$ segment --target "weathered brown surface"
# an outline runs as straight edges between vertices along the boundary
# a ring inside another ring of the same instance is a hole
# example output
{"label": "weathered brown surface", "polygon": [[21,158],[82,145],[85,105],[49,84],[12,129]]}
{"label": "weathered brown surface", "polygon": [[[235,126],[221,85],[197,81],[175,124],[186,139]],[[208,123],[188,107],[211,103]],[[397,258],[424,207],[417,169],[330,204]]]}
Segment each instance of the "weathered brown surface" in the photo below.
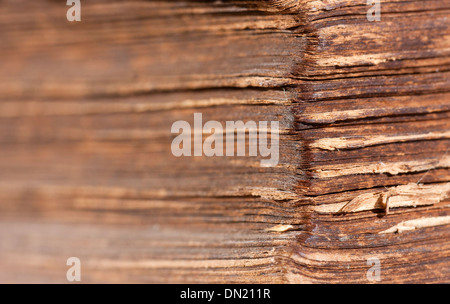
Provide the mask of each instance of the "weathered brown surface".
{"label": "weathered brown surface", "polygon": [[[368,22],[366,0],[292,1],[82,1],[82,23],[66,22],[66,5],[53,1],[0,1],[0,282],[66,282],[66,260],[73,256],[81,258],[83,282],[229,282],[294,283],[299,282],[366,283],[367,258],[378,257],[382,264],[382,282],[450,282],[450,4],[447,0],[382,1],[382,22]],[[192,121],[194,112],[202,112],[205,120],[280,121],[280,164],[274,168],[261,168],[258,157],[175,158],[170,152],[171,126],[177,120]]]}

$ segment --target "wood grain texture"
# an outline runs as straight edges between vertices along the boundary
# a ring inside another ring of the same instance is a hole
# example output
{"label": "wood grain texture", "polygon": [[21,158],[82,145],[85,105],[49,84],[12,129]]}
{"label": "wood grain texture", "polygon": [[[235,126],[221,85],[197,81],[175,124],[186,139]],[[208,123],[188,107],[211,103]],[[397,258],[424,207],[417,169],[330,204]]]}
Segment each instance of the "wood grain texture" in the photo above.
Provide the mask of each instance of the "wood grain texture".
{"label": "wood grain texture", "polygon": [[[447,0],[382,1],[382,21],[368,22],[366,0],[288,1],[82,1],[82,23],[68,23],[65,18],[67,6],[56,1],[0,0],[0,28],[0,282],[66,282],[66,260],[73,256],[81,258],[84,283],[367,283],[368,258],[380,258],[383,283],[448,283],[450,279],[450,4]],[[192,121],[194,112],[202,112],[205,121],[280,121],[280,163],[274,168],[261,168],[259,157],[215,157],[175,158],[170,151],[172,123],[179,120]]]}

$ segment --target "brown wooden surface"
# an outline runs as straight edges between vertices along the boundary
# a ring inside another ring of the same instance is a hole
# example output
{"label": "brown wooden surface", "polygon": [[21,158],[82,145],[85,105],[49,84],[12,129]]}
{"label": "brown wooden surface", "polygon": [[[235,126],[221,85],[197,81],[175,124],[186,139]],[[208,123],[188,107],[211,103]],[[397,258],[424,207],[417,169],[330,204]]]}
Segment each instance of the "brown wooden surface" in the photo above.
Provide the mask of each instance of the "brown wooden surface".
{"label": "brown wooden surface", "polygon": [[[83,282],[204,283],[226,282],[295,283],[366,283],[367,258],[380,258],[382,283],[401,282],[427,283],[450,282],[450,2],[446,0],[382,1],[382,21],[368,22],[366,0],[286,1],[82,1],[82,23],[67,23],[65,3],[54,1],[1,0],[0,19],[0,282],[66,282],[66,260],[73,256],[81,258]],[[178,120],[192,121],[194,112],[202,112],[205,120],[280,121],[280,164],[273,168],[261,168],[257,157],[176,158],[170,153],[171,125]]]}

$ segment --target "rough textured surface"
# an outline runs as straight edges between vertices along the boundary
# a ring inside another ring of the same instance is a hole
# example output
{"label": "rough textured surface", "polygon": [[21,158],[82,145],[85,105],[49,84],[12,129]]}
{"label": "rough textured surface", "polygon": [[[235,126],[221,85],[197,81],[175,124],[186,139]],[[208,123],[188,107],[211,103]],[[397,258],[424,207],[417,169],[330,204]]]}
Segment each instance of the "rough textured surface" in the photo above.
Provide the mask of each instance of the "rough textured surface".
{"label": "rough textured surface", "polygon": [[[292,283],[301,282],[366,283],[367,258],[380,258],[383,282],[450,282],[450,169],[450,4],[447,0],[382,1],[382,21],[368,23],[366,0],[238,1],[83,1],[81,23],[72,24],[65,21],[66,5],[52,1],[4,0],[0,2],[0,100],[0,282],[65,282],[66,260],[73,256],[81,258],[83,282],[233,282]],[[258,158],[175,158],[170,152],[172,122],[179,120],[192,121],[194,112],[202,112],[205,120],[280,121],[280,164],[274,168],[260,168]]]}

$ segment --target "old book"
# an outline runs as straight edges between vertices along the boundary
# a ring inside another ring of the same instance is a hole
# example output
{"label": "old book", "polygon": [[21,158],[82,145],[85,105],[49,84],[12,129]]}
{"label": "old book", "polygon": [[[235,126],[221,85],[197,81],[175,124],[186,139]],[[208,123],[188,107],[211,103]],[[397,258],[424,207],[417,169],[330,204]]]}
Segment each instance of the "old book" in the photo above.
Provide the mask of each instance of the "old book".
{"label": "old book", "polygon": [[[381,15],[377,15],[376,1],[368,4],[366,0],[180,1],[81,1],[81,21],[68,21],[70,6],[58,1],[1,0],[0,4],[0,283],[65,283],[68,259],[75,257],[81,262],[82,283],[448,283],[450,279],[450,2],[445,0],[381,1]],[[244,139],[245,155],[237,156],[218,155],[206,156],[203,145],[210,134],[201,129],[212,120],[224,139],[236,130],[227,131],[227,122],[256,122],[258,146],[252,141],[250,131]],[[171,148],[178,135],[172,128],[177,121],[192,125],[191,136],[201,140],[180,148],[191,149],[192,155],[175,156]],[[266,147],[278,147],[279,154],[261,154],[262,134],[267,134]]]}

